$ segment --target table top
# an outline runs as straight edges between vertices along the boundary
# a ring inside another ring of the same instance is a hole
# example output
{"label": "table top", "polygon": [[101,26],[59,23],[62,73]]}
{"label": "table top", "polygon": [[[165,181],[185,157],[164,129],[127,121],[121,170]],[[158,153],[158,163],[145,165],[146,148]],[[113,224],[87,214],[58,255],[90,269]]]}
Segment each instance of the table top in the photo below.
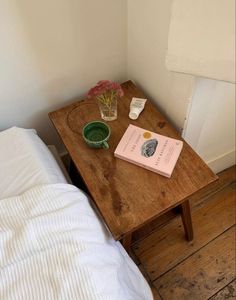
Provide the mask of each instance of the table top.
{"label": "table top", "polygon": [[82,137],[82,127],[89,121],[101,119],[96,99],[82,100],[50,113],[49,116],[69,153],[76,167],[84,181],[92,197],[114,238],[118,240],[160,215],[185,201],[189,196],[218,178],[188,144],[184,140],[184,146],[170,179],[115,157],[114,152],[129,123],[157,133],[182,140],[181,136],[157,109],[151,101],[147,101],[144,110],[136,121],[128,118],[130,101],[134,97],[147,98],[130,80],[122,84],[124,95],[118,102],[118,118],[114,121],[108,122],[112,132],[109,141],[110,149],[92,149],[86,145]]}

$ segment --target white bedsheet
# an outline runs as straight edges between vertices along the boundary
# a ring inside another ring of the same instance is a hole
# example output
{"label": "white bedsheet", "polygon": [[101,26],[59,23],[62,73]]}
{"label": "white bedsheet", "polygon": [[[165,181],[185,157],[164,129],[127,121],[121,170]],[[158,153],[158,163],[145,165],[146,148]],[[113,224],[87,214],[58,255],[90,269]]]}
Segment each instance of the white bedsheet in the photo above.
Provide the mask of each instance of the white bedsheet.
{"label": "white bedsheet", "polygon": [[149,287],[136,266],[120,245],[119,242],[115,242],[98,218],[89,204],[88,199],[82,192],[72,185],[64,184],[55,184],[51,185],[39,185],[19,196],[1,200],[0,207],[0,300],[7,300],[20,299],[29,300],[66,299],[75,300],[145,300],[153,299]]}
{"label": "white bedsheet", "polygon": [[38,184],[62,183],[66,183],[66,180],[63,174],[53,156],[47,147],[38,136],[35,130],[29,129],[24,129],[16,127],[13,127],[4,131],[0,132],[0,199],[17,195]]}

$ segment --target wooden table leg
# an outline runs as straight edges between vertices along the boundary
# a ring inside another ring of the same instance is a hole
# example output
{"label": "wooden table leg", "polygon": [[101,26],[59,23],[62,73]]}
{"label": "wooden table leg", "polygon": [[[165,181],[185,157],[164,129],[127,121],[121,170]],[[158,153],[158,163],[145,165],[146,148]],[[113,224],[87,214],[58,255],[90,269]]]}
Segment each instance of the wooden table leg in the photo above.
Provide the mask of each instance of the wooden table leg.
{"label": "wooden table leg", "polygon": [[130,253],[131,249],[132,235],[132,233],[128,233],[130,234],[125,235],[123,239],[121,241],[123,246],[127,252],[128,253]]}
{"label": "wooden table leg", "polygon": [[188,241],[192,241],[193,239],[193,230],[192,223],[191,212],[189,200],[187,200],[180,205],[181,209],[181,215],[184,228],[185,232],[186,238]]}

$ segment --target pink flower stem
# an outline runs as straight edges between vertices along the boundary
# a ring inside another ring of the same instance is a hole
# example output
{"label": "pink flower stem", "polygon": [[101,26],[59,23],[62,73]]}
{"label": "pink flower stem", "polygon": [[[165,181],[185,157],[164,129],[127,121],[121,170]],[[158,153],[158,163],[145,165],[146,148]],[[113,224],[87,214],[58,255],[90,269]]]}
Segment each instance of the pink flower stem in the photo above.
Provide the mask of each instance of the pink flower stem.
{"label": "pink flower stem", "polygon": [[113,90],[109,91],[108,91],[101,95],[97,96],[97,99],[102,103],[108,108],[109,117],[110,117],[112,104],[112,100],[117,96],[117,92]]}

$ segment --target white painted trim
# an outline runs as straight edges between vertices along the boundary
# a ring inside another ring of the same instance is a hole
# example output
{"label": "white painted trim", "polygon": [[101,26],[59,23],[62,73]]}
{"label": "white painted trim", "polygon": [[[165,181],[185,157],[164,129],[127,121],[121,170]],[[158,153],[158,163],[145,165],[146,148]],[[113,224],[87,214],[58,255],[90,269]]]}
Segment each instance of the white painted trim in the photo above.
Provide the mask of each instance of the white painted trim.
{"label": "white painted trim", "polygon": [[236,159],[235,161],[236,155],[236,150],[234,149],[215,158],[209,161],[207,161],[208,166],[213,170],[213,172],[217,173],[222,171],[223,170],[236,164]]}
{"label": "white painted trim", "polygon": [[[208,80],[200,78],[196,78],[190,105],[189,104],[189,109],[186,122],[186,126],[183,135],[184,139],[190,144],[195,151],[197,151],[199,140],[206,121],[208,117],[208,113],[210,105],[213,100],[212,93],[214,90],[215,81],[211,80]],[[201,86],[201,88],[198,87]]]}
{"label": "white painted trim", "polygon": [[193,98],[196,87],[197,81],[195,76],[194,78],[193,76],[192,81],[191,93],[188,99],[187,109],[184,122],[182,132],[182,136],[184,139],[186,135],[186,131],[188,127],[188,123],[191,110],[192,110]]}

